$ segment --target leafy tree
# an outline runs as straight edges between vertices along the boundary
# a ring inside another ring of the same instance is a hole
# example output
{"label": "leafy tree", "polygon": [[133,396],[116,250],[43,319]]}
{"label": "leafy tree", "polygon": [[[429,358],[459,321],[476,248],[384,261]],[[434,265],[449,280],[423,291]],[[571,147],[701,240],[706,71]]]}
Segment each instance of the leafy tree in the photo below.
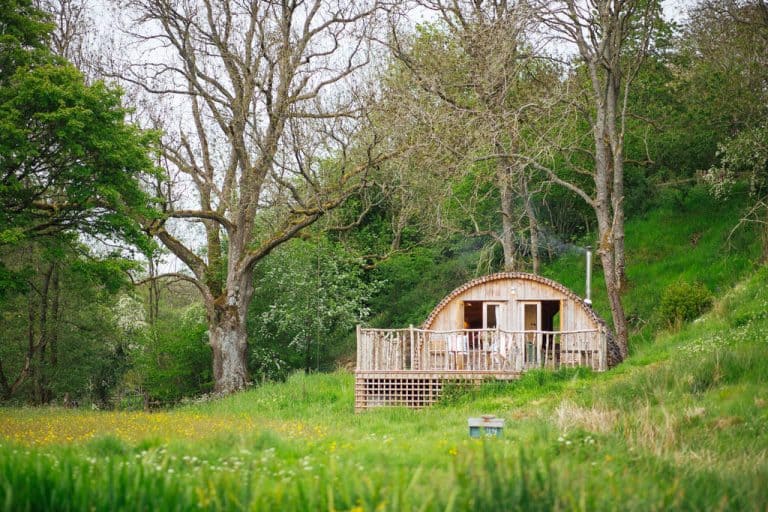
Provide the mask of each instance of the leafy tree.
{"label": "leafy tree", "polygon": [[761,226],[762,248],[763,261],[768,263],[768,124],[763,124],[753,128],[744,130],[726,141],[719,146],[720,163],[708,169],[705,177],[716,196],[723,197],[731,193],[732,187],[737,181],[745,181],[749,184],[748,193],[750,200],[742,219],[735,229],[746,223],[754,223]]}
{"label": "leafy tree", "polygon": [[3,327],[0,337],[0,393],[5,400],[21,398],[39,404],[66,396],[106,403],[111,389],[126,368],[125,352],[117,321],[112,311],[116,294],[126,289],[129,283],[126,272],[135,266],[120,258],[91,259],[86,248],[73,242],[64,243],[57,239],[35,244],[30,243],[2,248],[2,257],[8,268],[24,286],[24,292],[8,295],[0,304]]}
{"label": "leafy tree", "polygon": [[628,327],[621,294],[626,284],[625,223],[625,138],[629,109],[628,98],[634,81],[647,55],[660,14],[659,2],[653,1],[623,0],[600,0],[587,5],[573,0],[538,1],[540,20],[563,41],[574,46],[579,58],[573,60],[571,72],[577,79],[570,82],[578,87],[573,103],[582,121],[588,124],[592,149],[587,153],[590,164],[583,173],[593,181],[587,189],[579,182],[557,174],[557,170],[534,160],[530,163],[549,176],[551,180],[576,194],[592,207],[597,222],[598,252],[602,265],[617,343],[622,359],[628,355]]}
{"label": "leafy tree", "polygon": [[720,0],[705,0],[696,5],[691,11],[679,42],[682,61],[678,73],[680,82],[684,85],[679,92],[689,98],[692,114],[688,121],[704,124],[714,136],[708,152],[712,159],[717,149],[716,144],[725,138],[734,136],[738,131],[761,124],[768,113],[767,91],[768,45],[768,10],[765,3],[760,1]]}
{"label": "leafy tree", "polygon": [[373,326],[387,328],[421,325],[436,304],[446,296],[448,292],[471,279],[488,272],[485,268],[478,269],[478,258],[482,251],[482,241],[476,238],[465,238],[457,237],[440,244],[432,244],[428,247],[418,247],[404,254],[399,254],[382,262],[371,272],[382,285],[370,302],[372,315],[370,322]]}
{"label": "leafy tree", "polygon": [[[516,259],[522,252],[521,246],[527,246],[534,272],[538,271],[539,222],[532,201],[528,163],[517,155],[521,153],[536,154],[541,150],[532,129],[557,73],[555,67],[545,63],[535,51],[530,36],[533,20],[530,10],[523,4],[430,1],[420,3],[421,7],[435,12],[438,23],[418,26],[414,35],[399,33],[394,27],[391,46],[396,60],[387,78],[387,89],[391,99],[385,108],[391,111],[387,120],[394,137],[414,144],[402,153],[403,165],[413,175],[412,182],[423,181],[422,174],[433,173],[438,177],[432,181],[448,183],[442,190],[445,199],[443,225],[474,236],[490,238],[502,247],[503,267],[508,270],[522,267]],[[433,205],[436,199],[433,191],[421,199]]]}
{"label": "leafy tree", "polygon": [[[112,378],[94,376],[99,365],[120,351],[110,342],[112,330],[105,320],[101,346],[97,336],[70,336],[69,328],[91,329],[93,319],[106,316],[95,308],[108,306],[109,296],[126,283],[126,272],[133,265],[111,255],[97,257],[80,241],[83,234],[108,244],[127,243],[149,253],[152,247],[137,218],[150,218],[149,197],[142,190],[138,179],[154,173],[151,153],[155,136],[125,122],[127,111],[120,104],[120,91],[99,82],[88,85],[80,72],[49,49],[49,17],[27,0],[4,1],[0,13],[0,272],[2,309],[16,324],[3,332],[0,360],[0,391],[6,399],[22,391],[37,402],[46,402],[59,393],[82,392],[82,379],[88,374],[92,392],[99,389],[98,398],[103,400]],[[102,368],[108,373],[119,366],[108,362]],[[93,295],[93,307],[84,304],[87,293]],[[82,357],[90,349],[92,357]],[[86,321],[85,312],[94,316]]]}
{"label": "leafy tree", "polygon": [[[166,300],[159,317],[151,324],[144,319],[144,305],[134,298],[126,296],[121,299],[122,305],[119,309],[125,335],[130,342],[126,348],[130,367],[117,391],[117,397],[141,394],[147,402],[174,403],[183,398],[211,391],[213,386],[211,370],[211,352],[204,309],[199,303],[180,307],[172,307]],[[182,294],[188,298],[189,289]]]}
{"label": "leafy tree", "polygon": [[154,136],[124,122],[126,111],[120,106],[120,92],[101,83],[86,85],[81,74],[69,64],[50,63],[30,69],[18,69],[6,86],[0,87],[0,193],[0,239],[7,243],[76,231],[96,238],[121,239],[149,251],[149,243],[133,215],[148,214],[148,196],[140,189],[138,177],[154,171],[149,155]]}
{"label": "leafy tree", "polygon": [[150,156],[155,136],[125,122],[127,111],[120,105],[120,91],[98,82],[88,86],[78,70],[46,49],[45,44],[51,26],[41,22],[46,16],[24,1],[18,1],[3,9],[0,20],[3,62],[0,68],[0,227],[0,244],[76,231],[98,237],[124,240],[148,251],[149,245],[135,216],[149,214],[148,196],[141,190],[138,177],[155,172]]}
{"label": "leafy tree", "polygon": [[0,55],[0,86],[6,86],[18,68],[26,68],[38,63],[46,61],[49,57],[48,38],[53,27],[47,14],[35,6],[31,0],[3,0],[0,4]]}
{"label": "leafy tree", "polygon": [[746,223],[755,223],[762,226],[763,259],[768,261],[768,126],[765,122],[768,111],[768,7],[761,1],[709,0],[701,3],[693,10],[682,42],[685,53],[691,60],[690,86],[699,109],[707,109],[704,118],[711,131],[717,134],[713,141],[717,143],[717,162],[711,163],[704,176],[715,195],[721,197],[731,192],[731,186],[738,181],[745,181],[749,184],[748,200],[743,217],[738,227]]}
{"label": "leafy tree", "polygon": [[254,339],[258,340],[254,347],[252,365],[267,368],[277,354],[293,368],[302,368],[306,371],[331,367],[337,358],[348,351],[349,336],[355,325],[365,320],[370,312],[368,304],[379,285],[366,279],[360,261],[349,257],[336,245],[321,238],[311,241],[296,239],[278,249],[257,267],[257,282],[269,284],[256,287],[250,318],[249,329]]}

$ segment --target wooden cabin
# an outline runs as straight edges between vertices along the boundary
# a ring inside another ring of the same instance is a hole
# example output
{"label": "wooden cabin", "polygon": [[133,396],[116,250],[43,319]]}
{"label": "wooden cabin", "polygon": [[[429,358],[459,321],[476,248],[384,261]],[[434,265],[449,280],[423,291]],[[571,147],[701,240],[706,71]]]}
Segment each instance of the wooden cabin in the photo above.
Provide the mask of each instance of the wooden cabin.
{"label": "wooden cabin", "polygon": [[488,379],[515,379],[528,369],[585,366],[602,372],[609,366],[609,352],[615,352],[612,339],[606,325],[585,301],[563,285],[550,279],[528,273],[510,272],[484,276],[460,286],[439,302],[420,328],[374,329],[358,327],[355,396],[355,406],[357,411],[377,406],[393,405],[419,407],[430,405],[438,399],[446,383],[478,382]]}

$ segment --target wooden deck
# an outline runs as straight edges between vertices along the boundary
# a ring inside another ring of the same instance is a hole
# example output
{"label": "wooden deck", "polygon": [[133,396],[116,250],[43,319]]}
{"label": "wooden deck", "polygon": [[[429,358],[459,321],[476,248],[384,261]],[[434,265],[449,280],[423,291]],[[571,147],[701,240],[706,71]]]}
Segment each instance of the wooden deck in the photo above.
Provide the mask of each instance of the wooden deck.
{"label": "wooden deck", "polygon": [[438,400],[446,383],[479,383],[485,380],[510,380],[533,368],[553,368],[584,366],[599,371],[606,370],[606,333],[600,330],[562,331],[526,331],[512,332],[499,329],[470,329],[450,331],[431,331],[411,327],[407,329],[357,329],[357,359],[355,393],[355,406],[358,411],[377,406],[394,406],[425,407]]}

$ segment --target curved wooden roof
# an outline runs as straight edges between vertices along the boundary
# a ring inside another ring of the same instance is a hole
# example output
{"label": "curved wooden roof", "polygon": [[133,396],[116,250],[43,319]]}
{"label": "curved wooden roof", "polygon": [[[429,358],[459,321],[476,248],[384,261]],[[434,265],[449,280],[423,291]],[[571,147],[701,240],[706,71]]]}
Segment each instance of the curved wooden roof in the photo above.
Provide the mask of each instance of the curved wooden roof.
{"label": "curved wooden roof", "polygon": [[521,272],[502,272],[484,276],[465,283],[454,290],[443,299],[437,305],[432,311],[423,324],[423,329],[429,329],[432,323],[444,308],[458,296],[464,292],[476,286],[497,280],[510,279],[527,280],[536,282],[550,287],[562,293],[581,307],[589,317],[593,319],[599,325],[606,326],[605,321],[596,314],[592,308],[585,303],[583,299],[574,292],[558,282],[545,277],[533,274]]}

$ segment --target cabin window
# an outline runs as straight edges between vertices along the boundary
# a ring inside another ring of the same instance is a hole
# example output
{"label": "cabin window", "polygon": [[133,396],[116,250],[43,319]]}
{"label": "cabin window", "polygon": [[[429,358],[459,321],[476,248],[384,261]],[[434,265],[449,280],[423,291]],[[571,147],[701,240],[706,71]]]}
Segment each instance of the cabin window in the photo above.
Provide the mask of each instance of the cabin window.
{"label": "cabin window", "polygon": [[502,303],[489,301],[464,301],[464,308],[463,329],[490,329],[503,328],[504,324],[502,320]]}
{"label": "cabin window", "polygon": [[493,329],[497,328],[498,324],[498,318],[499,304],[493,303],[484,303],[484,328],[489,329]]}
{"label": "cabin window", "polygon": [[540,303],[536,302],[536,303],[523,303],[524,311],[524,331],[536,331],[540,330],[539,319],[540,321]]}

